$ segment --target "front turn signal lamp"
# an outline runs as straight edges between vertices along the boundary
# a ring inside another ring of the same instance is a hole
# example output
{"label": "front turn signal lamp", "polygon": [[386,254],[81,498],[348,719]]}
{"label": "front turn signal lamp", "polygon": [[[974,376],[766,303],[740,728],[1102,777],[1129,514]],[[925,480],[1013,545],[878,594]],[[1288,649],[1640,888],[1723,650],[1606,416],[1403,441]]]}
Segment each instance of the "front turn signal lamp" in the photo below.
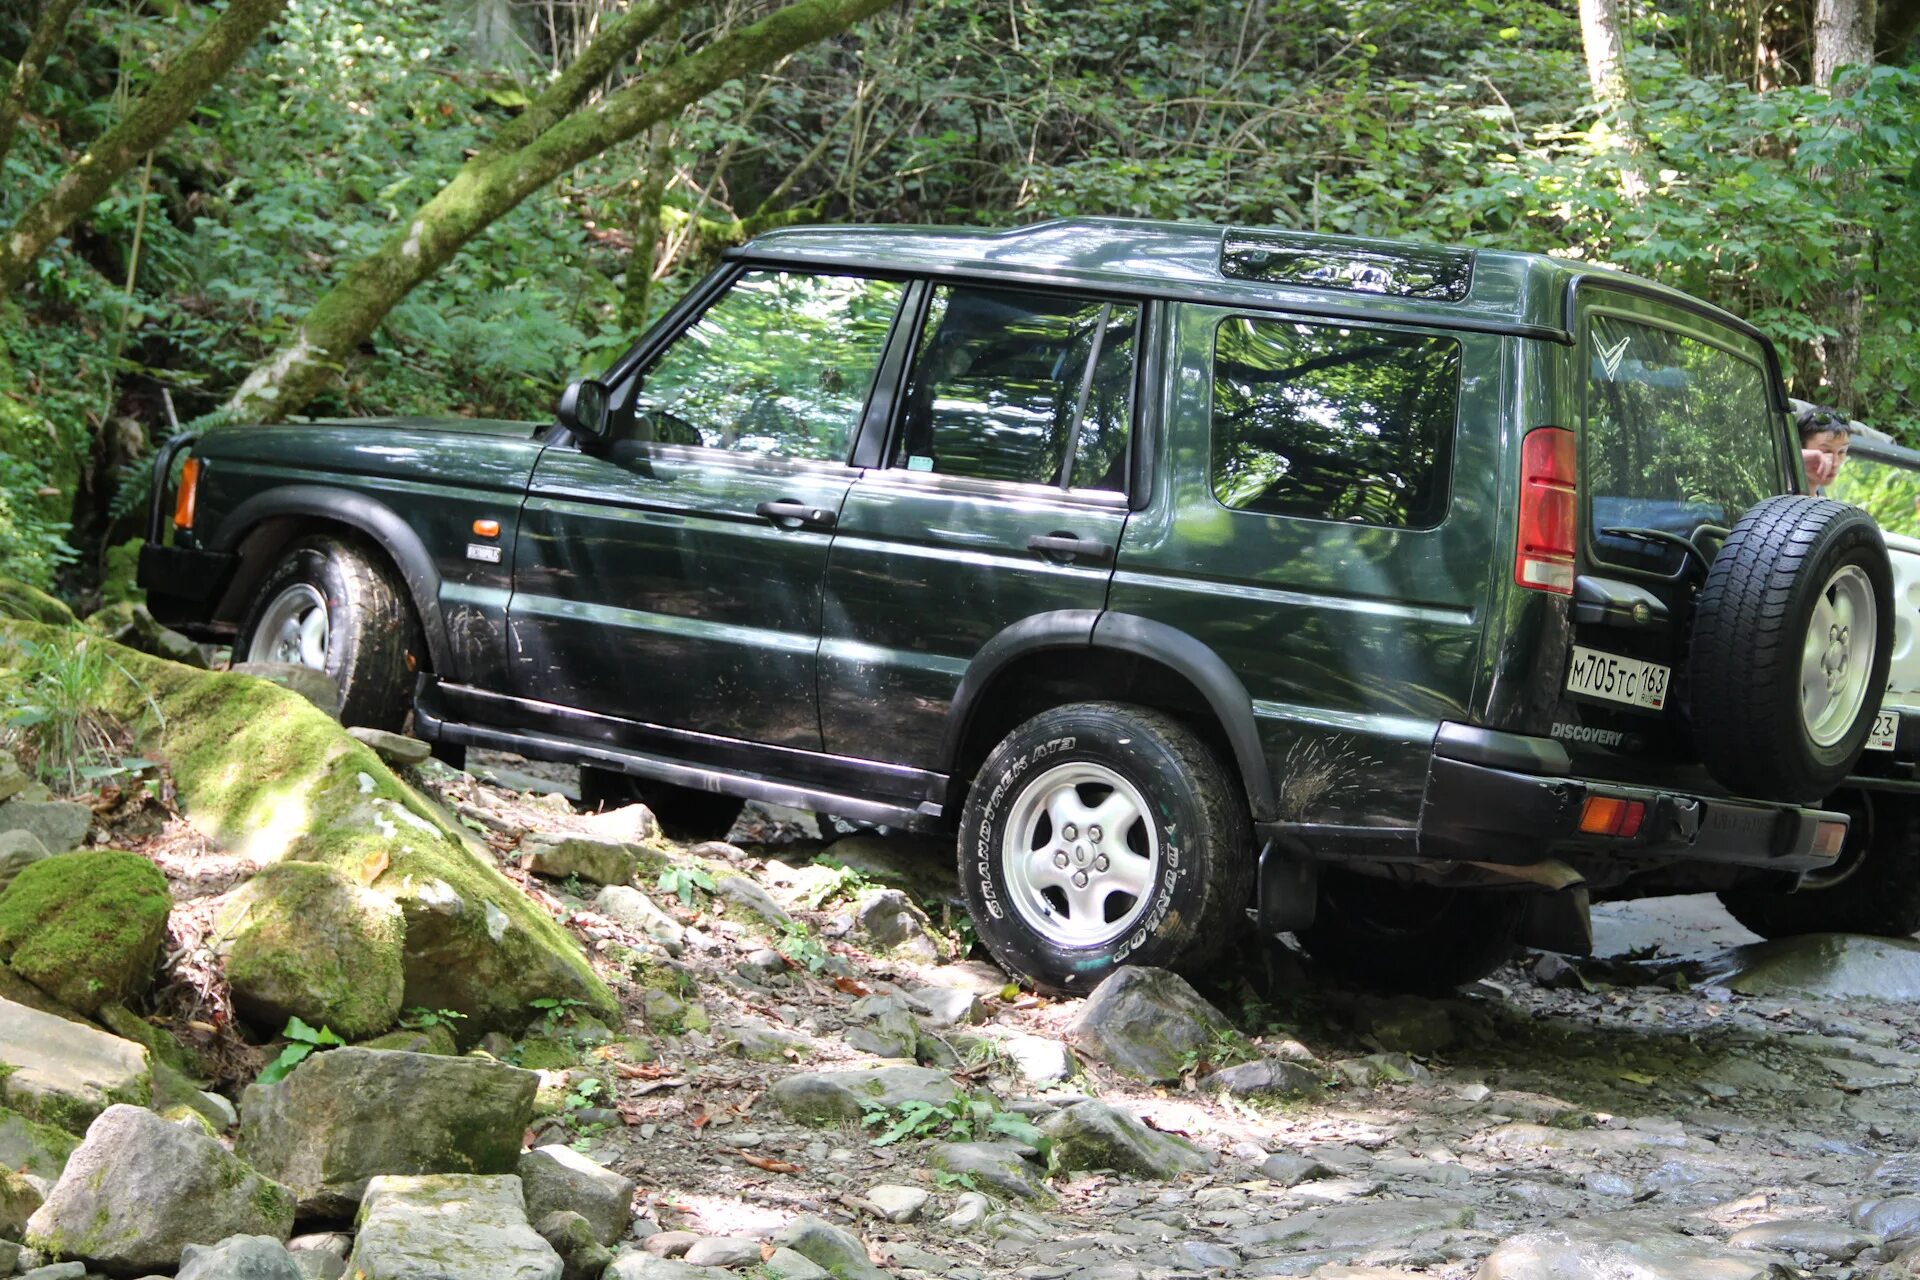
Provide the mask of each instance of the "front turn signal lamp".
{"label": "front turn signal lamp", "polygon": [[173,522],[175,528],[179,530],[189,530],[193,527],[198,480],[200,475],[200,461],[190,456],[183,465],[177,490]]}

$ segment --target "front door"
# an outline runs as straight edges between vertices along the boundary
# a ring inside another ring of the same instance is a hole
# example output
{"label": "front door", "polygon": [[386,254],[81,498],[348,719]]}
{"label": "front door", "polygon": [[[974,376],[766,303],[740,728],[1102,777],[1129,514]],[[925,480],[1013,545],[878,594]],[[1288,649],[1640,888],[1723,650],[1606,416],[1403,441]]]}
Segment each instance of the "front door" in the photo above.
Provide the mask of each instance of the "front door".
{"label": "front door", "polygon": [[967,665],[995,633],[1035,613],[1102,609],[1127,508],[1139,305],[983,286],[938,284],[929,288],[901,409],[876,467],[864,472],[847,497],[832,551],[820,659],[821,706],[826,749],[836,753],[937,769],[947,714]]}
{"label": "front door", "polygon": [[560,445],[545,451],[533,475],[516,554],[508,633],[518,695],[632,721],[764,744],[815,750],[821,746],[814,670],[828,547],[854,473],[846,460],[905,286],[856,276],[750,269],[743,272],[639,374],[631,403],[620,407],[613,441],[591,452]]}

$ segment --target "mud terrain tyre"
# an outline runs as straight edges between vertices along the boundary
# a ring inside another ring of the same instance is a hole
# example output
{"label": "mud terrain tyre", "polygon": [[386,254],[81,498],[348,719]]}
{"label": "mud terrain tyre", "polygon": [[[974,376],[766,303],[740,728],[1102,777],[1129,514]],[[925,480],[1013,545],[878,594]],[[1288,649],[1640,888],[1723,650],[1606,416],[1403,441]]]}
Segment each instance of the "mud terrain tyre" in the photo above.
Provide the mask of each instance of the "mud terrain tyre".
{"label": "mud terrain tyre", "polygon": [[744,803],[739,797],[694,789],[584,765],[581,770],[582,803],[589,808],[616,808],[642,802],[652,811],[664,835],[683,844],[725,839],[737,821]]}
{"label": "mud terrain tyre", "polygon": [[1831,867],[1808,874],[1797,891],[1787,892],[1755,885],[1724,890],[1717,895],[1730,914],[1745,927],[1767,939],[1826,932],[1858,933],[1891,938],[1908,938],[1920,930],[1920,798],[1890,793],[1851,792],[1827,800],[1827,807],[1845,809],[1851,819],[1845,845]]}
{"label": "mud terrain tyre", "polygon": [[400,731],[408,713],[423,635],[410,599],[384,555],[356,540],[329,535],[307,535],[292,542],[259,585],[237,631],[233,652],[235,662],[287,662],[323,670],[340,688],[338,716],[342,724]]}
{"label": "mud terrain tyre", "polygon": [[1295,935],[1312,959],[1357,985],[1394,992],[1441,994],[1484,977],[1512,956],[1515,936],[1527,905],[1525,893],[1409,884],[1329,869],[1322,872],[1315,923]]}
{"label": "mud terrain tyre", "polygon": [[1076,703],[1048,710],[1019,725],[993,750],[973,780],[961,819],[958,877],[978,936],[1004,969],[1037,990],[1084,995],[1121,964],[1196,970],[1217,955],[1243,927],[1255,872],[1250,817],[1235,779],[1201,739],[1173,717],[1154,710],[1114,703]]}
{"label": "mud terrain tyre", "polygon": [[1886,682],[1892,644],[1891,573],[1881,531],[1866,511],[1834,501],[1791,495],[1766,499],[1738,522],[1713,563],[1699,598],[1688,658],[1690,720],[1698,753],[1715,778],[1736,795],[1809,804],[1832,791],[1851,770],[1864,747]]}

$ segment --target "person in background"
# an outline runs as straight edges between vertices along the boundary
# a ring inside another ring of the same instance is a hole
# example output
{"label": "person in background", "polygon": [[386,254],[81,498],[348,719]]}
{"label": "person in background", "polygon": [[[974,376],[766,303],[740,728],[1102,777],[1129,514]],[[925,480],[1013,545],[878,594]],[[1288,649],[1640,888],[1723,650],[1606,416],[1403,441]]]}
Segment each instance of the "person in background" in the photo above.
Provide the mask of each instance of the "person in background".
{"label": "person in background", "polygon": [[1809,405],[1796,412],[1796,426],[1800,442],[1803,465],[1810,491],[1817,496],[1825,496],[1825,488],[1832,483],[1847,455],[1851,431],[1849,421],[1845,415],[1834,410]]}

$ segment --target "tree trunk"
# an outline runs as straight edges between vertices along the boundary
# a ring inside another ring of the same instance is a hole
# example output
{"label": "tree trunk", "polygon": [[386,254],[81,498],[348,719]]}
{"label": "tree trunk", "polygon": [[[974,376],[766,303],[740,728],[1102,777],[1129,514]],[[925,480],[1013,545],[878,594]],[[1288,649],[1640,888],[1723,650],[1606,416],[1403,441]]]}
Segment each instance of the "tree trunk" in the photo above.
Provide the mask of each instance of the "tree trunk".
{"label": "tree trunk", "polygon": [[58,42],[80,0],[46,0],[23,53],[0,101],[0,162],[4,162],[12,143],[15,130],[43,70],[45,62]]}
{"label": "tree trunk", "polygon": [[1813,76],[1816,86],[1832,90],[1837,70],[1845,66],[1869,68],[1873,65],[1877,0],[1816,0],[1814,14]]}
{"label": "tree trunk", "polygon": [[226,406],[238,418],[274,422],[299,409],[319,391],[345,357],[370,337],[391,309],[499,218],[563,173],[672,115],[716,88],[881,10],[890,0],[797,0],[762,20],[675,61],[594,105],[566,116],[513,152],[482,151],[372,254],[356,263],[308,312],[287,344],[250,374]]}
{"label": "tree trunk", "polygon": [[659,123],[652,126],[644,160],[645,170],[636,195],[631,247],[627,265],[620,321],[623,331],[636,336],[645,329],[649,317],[653,280],[661,235],[661,214],[672,162],[670,143],[672,131],[670,125]]}
{"label": "tree trunk", "polygon": [[[1815,0],[1813,70],[1816,85],[1833,93],[1848,95],[1859,85],[1859,78],[1842,81],[1837,91],[1834,81],[1841,68],[1869,69],[1873,66],[1877,0]],[[1823,341],[1824,401],[1851,414],[1859,408],[1856,388],[1864,317],[1864,284],[1861,278],[1868,268],[1864,250],[1856,256],[1851,277],[1842,281],[1832,292],[1832,335]],[[1814,171],[1815,180],[1829,180],[1844,187],[1858,184],[1859,175],[1851,173],[1826,174]],[[1866,240],[1865,228],[1859,228],[1861,240]]]}
{"label": "tree trunk", "polygon": [[204,94],[225,74],[283,8],[286,0],[232,0],[228,7],[188,46],[106,132],[42,194],[27,206],[0,239],[0,300],[10,296],[28,276],[33,261],[106,194],[115,182],[189,115]]}
{"label": "tree trunk", "polygon": [[1620,186],[1623,195],[1629,202],[1638,202],[1648,189],[1635,161],[1640,149],[1636,130],[1632,118],[1632,94],[1625,63],[1625,36],[1618,0],[1578,0],[1584,54],[1591,92],[1603,124],[1610,128],[1628,157],[1621,167]]}

